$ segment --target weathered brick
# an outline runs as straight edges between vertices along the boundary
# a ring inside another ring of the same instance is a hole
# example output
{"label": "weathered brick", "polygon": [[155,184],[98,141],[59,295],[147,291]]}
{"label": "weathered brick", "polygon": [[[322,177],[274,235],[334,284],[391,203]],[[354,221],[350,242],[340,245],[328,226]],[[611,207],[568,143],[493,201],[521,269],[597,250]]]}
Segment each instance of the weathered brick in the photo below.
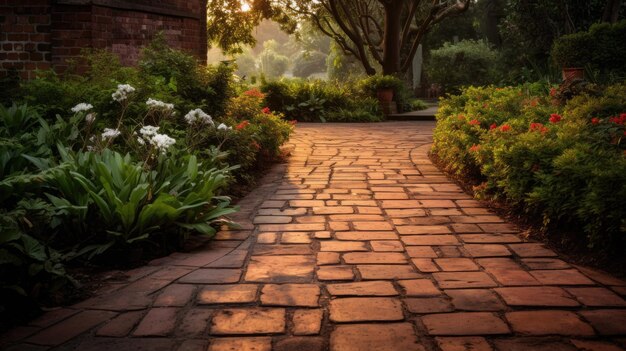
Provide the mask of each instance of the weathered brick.
{"label": "weathered brick", "polygon": [[374,297],[365,298],[365,297],[345,298],[335,299],[330,301],[330,320],[334,322],[384,321],[396,321],[404,319],[401,304],[399,300],[394,298]]}

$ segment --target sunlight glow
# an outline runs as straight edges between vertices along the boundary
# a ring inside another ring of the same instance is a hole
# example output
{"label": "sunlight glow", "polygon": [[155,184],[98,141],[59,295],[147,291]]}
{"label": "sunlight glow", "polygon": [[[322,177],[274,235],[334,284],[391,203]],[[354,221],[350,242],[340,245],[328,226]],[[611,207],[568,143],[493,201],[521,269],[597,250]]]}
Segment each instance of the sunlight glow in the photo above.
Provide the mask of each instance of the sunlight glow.
{"label": "sunlight glow", "polygon": [[242,11],[245,12],[249,11],[251,8],[250,4],[248,2],[244,1],[242,1],[241,8]]}

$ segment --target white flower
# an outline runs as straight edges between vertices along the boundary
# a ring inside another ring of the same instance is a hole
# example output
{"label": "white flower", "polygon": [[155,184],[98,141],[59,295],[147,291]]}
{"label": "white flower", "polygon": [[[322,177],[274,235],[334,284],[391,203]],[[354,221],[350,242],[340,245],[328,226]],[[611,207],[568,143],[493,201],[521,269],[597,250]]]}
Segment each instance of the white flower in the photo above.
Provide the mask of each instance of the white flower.
{"label": "white flower", "polygon": [[137,137],[137,142],[141,145],[145,145],[145,142],[143,138],[139,137]]}
{"label": "white flower", "polygon": [[157,133],[160,128],[154,126],[148,125],[142,127],[139,132],[141,135],[143,137],[147,139],[157,134]]}
{"label": "white flower", "polygon": [[86,115],[85,119],[88,124],[92,124],[95,120],[96,118],[96,114],[94,113],[90,113]]}
{"label": "white flower", "polygon": [[220,130],[232,130],[232,127],[230,127],[224,124],[225,123],[220,123],[222,124],[218,125],[217,129]]}
{"label": "white flower", "polygon": [[105,128],[104,131],[101,136],[102,136],[102,140],[111,139],[113,139],[120,135],[122,133],[117,129]]}
{"label": "white flower", "polygon": [[157,109],[172,110],[174,109],[174,105],[169,103],[167,103],[157,100],[150,98],[145,103],[151,108]]}
{"label": "white flower", "polygon": [[162,152],[165,153],[167,149],[171,146],[175,144],[176,140],[164,134],[155,134],[150,140],[150,144],[154,146]]}
{"label": "white flower", "polygon": [[121,102],[127,99],[128,95],[136,90],[135,88],[127,84],[119,84],[116,91],[112,95],[113,100],[120,102]]}
{"label": "white flower", "polygon": [[75,113],[86,111],[87,111],[93,108],[94,107],[90,104],[86,103],[79,103],[70,110],[74,112]]}
{"label": "white flower", "polygon": [[193,124],[197,122],[201,122],[199,123],[214,125],[214,123],[211,116],[207,114],[203,111],[200,109],[196,109],[188,112],[184,117],[188,124]]}

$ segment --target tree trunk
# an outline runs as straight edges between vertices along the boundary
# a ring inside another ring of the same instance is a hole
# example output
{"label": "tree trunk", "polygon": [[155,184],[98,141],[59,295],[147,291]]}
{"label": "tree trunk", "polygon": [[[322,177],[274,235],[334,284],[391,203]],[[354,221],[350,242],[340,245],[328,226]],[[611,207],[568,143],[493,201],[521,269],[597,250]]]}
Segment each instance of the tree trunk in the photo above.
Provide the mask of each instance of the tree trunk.
{"label": "tree trunk", "polygon": [[383,51],[383,58],[382,66],[384,75],[397,75],[400,70],[401,49],[400,45],[401,33],[402,29],[400,19],[402,14],[403,2],[401,1],[393,0],[385,3],[384,7],[385,11]]}
{"label": "tree trunk", "polygon": [[619,17],[619,13],[622,1],[623,0],[609,0],[605,6],[603,15],[602,20],[603,22],[616,23]]}

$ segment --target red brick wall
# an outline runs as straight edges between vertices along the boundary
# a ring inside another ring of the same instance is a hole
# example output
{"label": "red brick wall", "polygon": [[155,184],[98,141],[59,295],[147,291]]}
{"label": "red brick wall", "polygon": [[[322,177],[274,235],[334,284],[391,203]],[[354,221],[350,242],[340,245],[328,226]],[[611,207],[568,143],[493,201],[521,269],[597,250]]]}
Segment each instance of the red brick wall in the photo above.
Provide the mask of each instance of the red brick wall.
{"label": "red brick wall", "polygon": [[15,70],[24,79],[33,78],[33,71],[37,69],[50,69],[51,55],[51,20],[50,16],[51,0],[0,0],[0,77],[4,76],[11,70]]}
{"label": "red brick wall", "polygon": [[94,6],[92,11],[93,19],[92,23],[94,36],[93,46],[97,48],[107,48],[120,55],[124,64],[131,64],[137,61],[141,47],[147,44],[157,32],[163,32],[169,44],[191,53],[204,62],[206,61],[206,36],[205,23],[193,18],[176,17],[144,12],[132,12],[124,10],[98,6]]}
{"label": "red brick wall", "polygon": [[121,1],[117,0],[73,0],[80,5],[58,0],[0,0],[0,77],[5,76],[10,69],[17,70],[22,78],[34,78],[34,69],[46,69],[52,67],[61,72],[67,68],[68,60],[79,56],[83,48],[100,48],[107,49],[119,54],[124,64],[136,64],[141,47],[145,45],[159,32],[164,32],[167,40],[174,47],[182,49],[194,55],[202,62],[206,62],[206,0],[162,0],[158,2],[150,0]]}

